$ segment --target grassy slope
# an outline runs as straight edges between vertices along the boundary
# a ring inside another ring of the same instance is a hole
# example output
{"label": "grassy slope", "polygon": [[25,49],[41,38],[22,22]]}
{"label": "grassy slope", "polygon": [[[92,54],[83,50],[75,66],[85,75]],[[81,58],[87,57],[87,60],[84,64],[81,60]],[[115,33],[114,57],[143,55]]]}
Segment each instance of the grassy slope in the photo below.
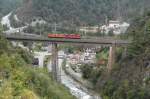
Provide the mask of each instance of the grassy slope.
{"label": "grassy slope", "polygon": [[26,99],[74,99],[74,97],[69,93],[68,89],[63,86],[64,85],[59,84],[52,80],[50,75],[47,71],[47,70],[31,68],[33,67],[27,64],[25,61],[26,58],[28,58],[27,54],[25,54],[23,53],[28,53],[24,51],[22,54],[24,54],[25,55],[17,54],[21,51],[16,50],[12,47],[10,45],[5,39],[0,36],[0,99],[19,99],[17,98]]}

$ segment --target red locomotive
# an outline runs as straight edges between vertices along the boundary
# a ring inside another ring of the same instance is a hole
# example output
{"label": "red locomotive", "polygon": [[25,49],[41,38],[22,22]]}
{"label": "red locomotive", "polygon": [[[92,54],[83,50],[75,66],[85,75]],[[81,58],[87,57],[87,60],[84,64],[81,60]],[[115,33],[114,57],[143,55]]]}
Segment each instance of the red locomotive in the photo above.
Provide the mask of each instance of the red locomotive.
{"label": "red locomotive", "polygon": [[51,38],[59,38],[72,39],[80,39],[82,37],[78,34],[48,34],[48,37]]}

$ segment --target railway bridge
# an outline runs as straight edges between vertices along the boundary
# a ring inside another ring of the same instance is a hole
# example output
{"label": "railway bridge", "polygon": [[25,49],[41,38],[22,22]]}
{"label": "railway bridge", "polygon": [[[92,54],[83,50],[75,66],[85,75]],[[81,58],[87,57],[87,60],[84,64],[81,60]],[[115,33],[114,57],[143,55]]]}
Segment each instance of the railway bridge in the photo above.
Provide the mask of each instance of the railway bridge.
{"label": "railway bridge", "polygon": [[28,41],[35,42],[50,42],[52,45],[52,70],[53,78],[57,81],[59,82],[61,80],[60,77],[58,65],[58,44],[66,44],[64,43],[73,44],[82,44],[86,45],[85,44],[89,45],[90,44],[94,45],[109,46],[109,56],[107,68],[109,73],[112,69],[112,67],[115,62],[115,53],[116,47],[121,46],[122,46],[126,47],[129,43],[128,41],[115,39],[111,38],[100,38],[96,39],[92,38],[84,39],[68,39],[56,38],[52,38],[44,37],[33,35],[5,35],[7,34],[4,35],[7,40],[14,41],[26,41],[30,42]]}

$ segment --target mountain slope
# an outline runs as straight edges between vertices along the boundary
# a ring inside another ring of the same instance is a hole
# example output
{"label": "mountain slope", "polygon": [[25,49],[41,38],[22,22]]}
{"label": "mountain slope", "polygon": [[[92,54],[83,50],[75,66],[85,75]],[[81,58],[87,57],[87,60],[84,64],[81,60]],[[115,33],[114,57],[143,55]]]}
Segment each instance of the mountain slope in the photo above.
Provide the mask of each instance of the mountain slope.
{"label": "mountain slope", "polygon": [[30,22],[34,17],[40,17],[47,21],[52,23],[55,22],[59,23],[76,24],[80,25],[87,24],[99,24],[100,22],[104,22],[104,21],[107,15],[109,19],[116,19],[120,17],[121,17],[124,19],[132,18],[132,17],[136,15],[143,14],[144,10],[145,10],[150,7],[149,2],[150,4],[150,1],[148,0],[119,0],[119,3],[118,0],[23,0],[23,5],[17,12],[19,16],[22,20]]}
{"label": "mountain slope", "polygon": [[22,2],[22,0],[0,0],[0,18],[5,15],[17,8]]}

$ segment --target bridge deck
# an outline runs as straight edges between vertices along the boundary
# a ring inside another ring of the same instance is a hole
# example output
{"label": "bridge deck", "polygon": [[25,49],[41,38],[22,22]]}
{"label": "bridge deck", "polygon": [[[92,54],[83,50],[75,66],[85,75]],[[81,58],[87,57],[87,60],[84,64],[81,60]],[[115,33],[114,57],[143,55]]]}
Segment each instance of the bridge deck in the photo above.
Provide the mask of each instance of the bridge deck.
{"label": "bridge deck", "polygon": [[110,45],[114,44],[119,45],[125,45],[129,44],[129,42],[125,40],[119,40],[107,38],[103,38],[95,39],[93,38],[89,39],[91,38],[87,39],[70,39],[54,38],[42,37],[36,36],[32,36],[16,35],[5,35],[6,39],[13,41],[31,41],[40,42],[44,42],[59,43],[68,43],[83,44],[99,44]]}

